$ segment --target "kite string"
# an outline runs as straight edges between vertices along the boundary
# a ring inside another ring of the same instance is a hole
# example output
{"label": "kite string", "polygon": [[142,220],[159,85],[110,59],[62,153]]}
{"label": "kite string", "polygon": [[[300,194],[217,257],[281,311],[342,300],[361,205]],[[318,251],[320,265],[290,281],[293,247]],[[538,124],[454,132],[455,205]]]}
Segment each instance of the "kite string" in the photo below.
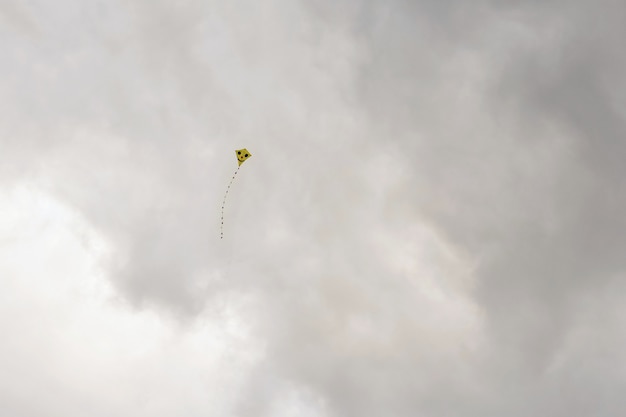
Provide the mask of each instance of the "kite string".
{"label": "kite string", "polygon": [[224,208],[227,196],[231,186],[240,168],[240,166],[238,166],[238,167],[230,181],[230,182],[225,193],[221,209],[221,220],[220,235],[220,239],[223,239],[223,234],[224,214]]}

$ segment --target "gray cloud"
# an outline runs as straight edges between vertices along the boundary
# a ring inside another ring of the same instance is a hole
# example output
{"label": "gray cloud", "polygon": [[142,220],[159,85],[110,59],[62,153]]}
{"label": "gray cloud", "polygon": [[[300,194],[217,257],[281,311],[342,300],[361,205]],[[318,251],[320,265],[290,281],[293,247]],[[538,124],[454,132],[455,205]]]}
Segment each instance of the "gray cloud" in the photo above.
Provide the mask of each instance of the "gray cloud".
{"label": "gray cloud", "polygon": [[[524,3],[494,9],[485,4],[465,13],[459,21],[465,37],[434,37],[440,44],[424,53],[423,39],[443,28],[428,31],[406,17],[410,10],[408,6],[386,16],[389,23],[372,44],[374,59],[364,75],[361,92],[378,127],[401,147],[414,162],[414,180],[424,192],[411,194],[418,208],[440,226],[453,241],[463,242],[473,255],[483,259],[478,270],[476,299],[485,310],[492,348],[504,361],[501,372],[493,365],[485,365],[480,375],[496,372],[499,378],[514,381],[524,405],[516,404],[514,395],[508,398],[507,412],[576,414],[577,406],[567,407],[555,397],[536,397],[523,389],[544,381],[543,372],[561,351],[568,335],[580,326],[575,314],[586,298],[597,296],[623,274],[622,250],[624,242],[620,212],[619,138],[624,121],[614,97],[624,56],[618,46],[620,19],[624,11],[614,3],[599,6],[552,3],[541,7]],[[463,9],[454,8],[437,15],[453,23]],[[621,402],[614,398],[604,409],[621,409]],[[593,395],[586,395],[590,402],[598,407]],[[423,59],[430,54],[437,54],[437,59]],[[445,34],[454,35],[457,27]]]}
{"label": "gray cloud", "polygon": [[[624,57],[620,44],[626,8],[617,2],[455,2],[355,1],[300,3],[275,0],[262,6],[245,1],[215,2],[60,3],[56,8],[35,1],[26,12],[9,2],[1,9],[13,24],[1,40],[9,59],[0,71],[5,119],[0,125],[4,154],[0,157],[3,184],[29,181],[74,208],[109,242],[113,253],[100,264],[117,291],[139,309],[175,314],[184,324],[229,306],[249,328],[251,341],[264,355],[249,366],[247,379],[233,400],[233,415],[439,416],[616,415],[625,407],[619,393],[624,381],[621,322],[624,233],[621,160],[624,123],[621,92]],[[224,242],[219,240],[219,210],[224,190],[235,168],[232,150],[246,146],[254,155],[240,170],[227,204]]]}

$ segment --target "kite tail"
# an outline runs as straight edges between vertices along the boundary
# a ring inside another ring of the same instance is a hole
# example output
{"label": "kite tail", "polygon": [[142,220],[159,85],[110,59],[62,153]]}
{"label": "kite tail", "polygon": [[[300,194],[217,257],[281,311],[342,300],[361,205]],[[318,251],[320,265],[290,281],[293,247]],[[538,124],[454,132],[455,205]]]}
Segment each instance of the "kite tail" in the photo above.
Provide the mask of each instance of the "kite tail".
{"label": "kite tail", "polygon": [[224,208],[227,196],[231,186],[240,168],[240,166],[239,166],[232,177],[225,193],[221,209],[221,220],[220,235],[220,239],[223,239],[223,234],[224,214]]}

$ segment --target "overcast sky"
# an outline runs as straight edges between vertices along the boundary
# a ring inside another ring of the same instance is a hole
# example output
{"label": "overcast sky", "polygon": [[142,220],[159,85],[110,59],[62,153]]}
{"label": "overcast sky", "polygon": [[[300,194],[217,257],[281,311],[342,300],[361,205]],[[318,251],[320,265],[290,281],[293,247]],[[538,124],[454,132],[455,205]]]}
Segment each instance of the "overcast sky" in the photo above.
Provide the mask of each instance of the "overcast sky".
{"label": "overcast sky", "polygon": [[[436,0],[228,0],[56,0],[2,0],[0,10],[0,415],[12,417],[315,417],[614,417],[626,413],[626,80],[626,3],[618,0],[484,1]],[[236,175],[225,209],[224,240],[220,240],[220,208],[226,188],[237,166],[233,150],[245,147],[253,154]]]}

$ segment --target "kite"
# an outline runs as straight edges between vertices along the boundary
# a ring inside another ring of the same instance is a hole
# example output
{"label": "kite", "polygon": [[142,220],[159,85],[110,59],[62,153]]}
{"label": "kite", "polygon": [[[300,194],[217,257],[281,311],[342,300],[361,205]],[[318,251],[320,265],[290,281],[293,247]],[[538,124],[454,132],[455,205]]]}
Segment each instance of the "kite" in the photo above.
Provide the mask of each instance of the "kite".
{"label": "kite", "polygon": [[231,186],[241,166],[252,154],[245,148],[241,149],[235,151],[238,163],[238,167],[230,181],[230,182],[225,193],[221,209],[221,221],[220,234],[220,238],[223,239],[224,210],[226,199]]}

